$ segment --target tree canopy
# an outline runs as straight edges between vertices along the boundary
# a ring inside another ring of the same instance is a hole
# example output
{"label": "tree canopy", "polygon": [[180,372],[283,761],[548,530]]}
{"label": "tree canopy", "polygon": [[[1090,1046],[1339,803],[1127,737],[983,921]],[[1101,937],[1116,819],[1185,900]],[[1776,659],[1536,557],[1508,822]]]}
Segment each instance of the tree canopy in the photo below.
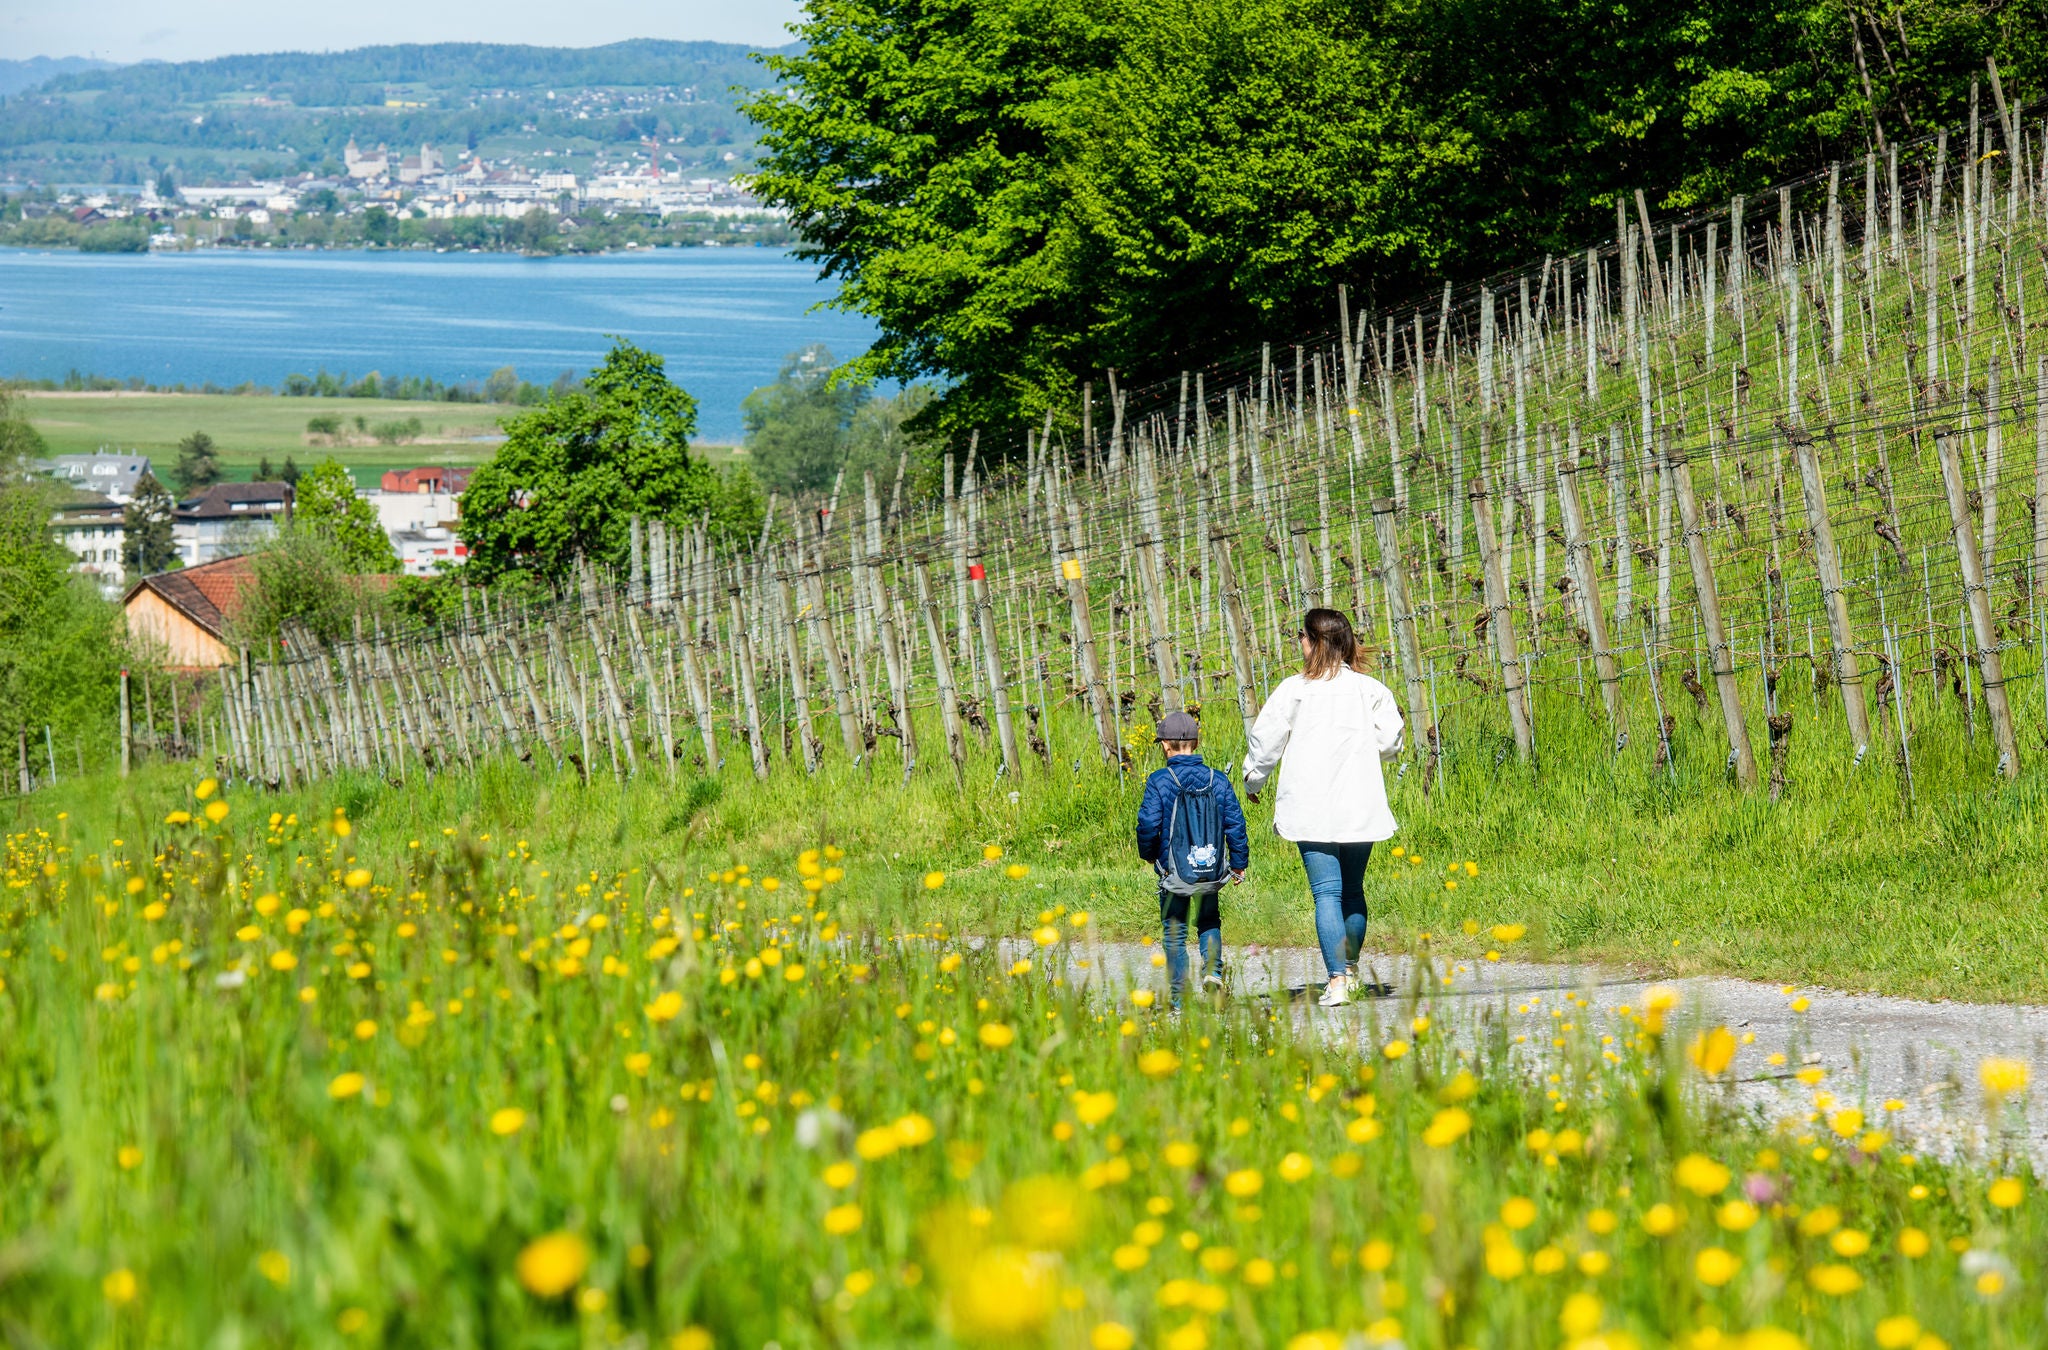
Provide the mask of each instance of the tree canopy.
{"label": "tree canopy", "polygon": [[1681,209],[1952,123],[1967,111],[1970,84],[1997,58],[2009,100],[2040,90],[2048,65],[2048,0],[1893,0],[1875,9],[1826,0],[1777,9],[1719,0],[811,0],[800,49],[765,58],[782,83],[747,105],[765,132],[755,192],[790,211],[807,256],[842,283],[838,304],[874,317],[882,337],[852,368],[856,376],[948,380],[934,419],[953,427],[1068,409],[1077,381],[1112,366],[1144,379],[1242,354],[1264,337],[1330,323],[1333,285],[1347,282],[1366,303],[1399,301],[1434,276],[1463,279],[1582,244],[1611,228],[1613,205],[1643,188],[1655,209]]}
{"label": "tree canopy", "polygon": [[172,473],[179,490],[185,493],[200,492],[222,480],[223,472],[215,443],[208,433],[197,430],[178,442],[178,454]]}
{"label": "tree canopy", "polygon": [[486,583],[507,572],[527,570],[558,582],[581,556],[607,566],[626,557],[632,515],[685,526],[707,512],[719,533],[745,535],[760,526],[759,492],[745,473],[720,475],[688,449],[696,427],[696,401],[667,377],[662,358],[619,339],[580,389],[554,395],[538,409],[504,420],[507,439],[490,462],[477,469],[462,497],[460,532],[470,551],[467,567]]}
{"label": "tree canopy", "polygon": [[141,576],[162,572],[172,567],[179,557],[174,536],[174,500],[150,470],[144,470],[137,480],[130,501],[124,510],[123,565],[130,574]]}
{"label": "tree canopy", "polygon": [[371,503],[356,493],[354,480],[343,465],[329,457],[298,478],[294,493],[293,522],[295,528],[326,534],[343,566],[355,573],[390,572],[398,569],[399,561]]}
{"label": "tree canopy", "polygon": [[49,725],[61,743],[98,734],[114,705],[125,647],[119,608],[102,600],[85,580],[70,574],[71,555],[52,538],[48,523],[55,496],[45,483],[16,481],[0,484],[0,725],[36,730]]}

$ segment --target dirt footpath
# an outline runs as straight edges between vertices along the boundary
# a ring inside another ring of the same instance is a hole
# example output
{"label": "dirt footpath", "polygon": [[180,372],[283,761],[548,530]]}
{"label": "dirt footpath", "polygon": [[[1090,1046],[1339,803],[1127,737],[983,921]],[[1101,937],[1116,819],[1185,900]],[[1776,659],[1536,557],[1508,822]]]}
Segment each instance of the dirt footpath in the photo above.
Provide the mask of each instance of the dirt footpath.
{"label": "dirt footpath", "polygon": [[[1229,948],[1231,998],[1283,999],[1303,1020],[1368,1044],[1404,1035],[1409,1003],[1421,989],[1424,1007],[1441,1028],[1468,1035],[1482,1016],[1505,1017],[1513,1033],[1550,1037],[1554,1023],[1571,1021],[1605,1030],[1623,1005],[1640,1011],[1653,984],[1677,990],[1681,1007],[1674,1024],[1689,1038],[1692,1028],[1725,1025],[1742,1040],[1734,1063],[1739,1099],[1770,1122],[1807,1116],[1817,1091],[1832,1093],[1836,1106],[1861,1105],[1871,1126],[1890,1129],[1901,1146],[1941,1155],[1983,1149],[1985,1118],[1978,1066],[1988,1057],[2016,1059],[2030,1066],[2032,1087],[2026,1095],[2026,1147],[2038,1167],[2048,1168],[2048,1113],[2034,1099],[2048,1089],[2048,1007],[1927,1002],[1714,977],[1650,980],[1594,965],[1472,960],[1437,962],[1426,970],[1414,957],[1367,954],[1360,967],[1376,991],[1348,1007],[1328,1011],[1314,1006],[1324,976],[1319,956],[1309,948]],[[1067,946],[1070,976],[1112,988],[1147,987],[1165,992],[1164,972],[1150,963],[1158,948],[1129,942]],[[1798,1080],[1798,1070],[1817,1067],[1827,1072],[1818,1088]],[[1564,1001],[1574,993],[1590,1001],[1590,1009]],[[1903,1109],[1887,1113],[1886,1101],[1903,1101]]]}

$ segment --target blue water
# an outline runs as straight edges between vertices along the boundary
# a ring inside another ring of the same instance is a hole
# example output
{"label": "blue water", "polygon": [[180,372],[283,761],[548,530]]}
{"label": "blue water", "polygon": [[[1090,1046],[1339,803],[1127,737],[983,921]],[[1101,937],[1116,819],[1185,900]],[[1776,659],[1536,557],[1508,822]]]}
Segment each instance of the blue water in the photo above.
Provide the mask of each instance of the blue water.
{"label": "blue water", "polygon": [[154,255],[104,255],[0,248],[0,375],[60,379],[70,370],[155,383],[278,385],[289,373],[415,374],[447,382],[482,379],[509,364],[525,379],[545,384],[566,368],[582,373],[599,361],[615,334],[665,356],[669,375],[699,400],[702,439],[730,443],[741,435],[740,402],[750,390],[773,381],[784,355],[810,342],[825,342],[840,361],[862,353],[874,339],[875,327],[863,317],[812,308],[833,294],[809,266],[777,250],[697,248],[538,260],[502,254],[208,251]]}

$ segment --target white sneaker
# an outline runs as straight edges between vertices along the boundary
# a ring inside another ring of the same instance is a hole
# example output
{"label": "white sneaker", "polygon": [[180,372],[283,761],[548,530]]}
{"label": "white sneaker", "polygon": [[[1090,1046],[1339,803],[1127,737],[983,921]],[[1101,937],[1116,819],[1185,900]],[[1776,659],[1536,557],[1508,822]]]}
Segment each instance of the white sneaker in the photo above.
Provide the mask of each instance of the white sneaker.
{"label": "white sneaker", "polygon": [[1353,999],[1354,993],[1353,988],[1354,978],[1345,973],[1329,978],[1319,1002],[1322,1007],[1336,1007],[1349,1004]]}

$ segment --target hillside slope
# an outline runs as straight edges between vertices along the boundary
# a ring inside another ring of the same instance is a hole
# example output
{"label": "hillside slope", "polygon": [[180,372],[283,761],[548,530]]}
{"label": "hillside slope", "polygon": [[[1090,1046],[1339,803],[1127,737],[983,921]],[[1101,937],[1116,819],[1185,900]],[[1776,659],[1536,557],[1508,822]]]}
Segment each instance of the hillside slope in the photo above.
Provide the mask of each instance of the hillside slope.
{"label": "hillside slope", "polygon": [[750,156],[753,128],[735,109],[736,91],[763,87],[769,79],[742,44],[636,40],[586,49],[467,43],[368,47],[339,53],[277,53],[77,71],[0,101],[0,175],[40,181],[140,182],[167,165],[181,182],[242,173],[334,172],[347,141],[511,151],[526,148],[586,153],[651,136],[692,148]]}

